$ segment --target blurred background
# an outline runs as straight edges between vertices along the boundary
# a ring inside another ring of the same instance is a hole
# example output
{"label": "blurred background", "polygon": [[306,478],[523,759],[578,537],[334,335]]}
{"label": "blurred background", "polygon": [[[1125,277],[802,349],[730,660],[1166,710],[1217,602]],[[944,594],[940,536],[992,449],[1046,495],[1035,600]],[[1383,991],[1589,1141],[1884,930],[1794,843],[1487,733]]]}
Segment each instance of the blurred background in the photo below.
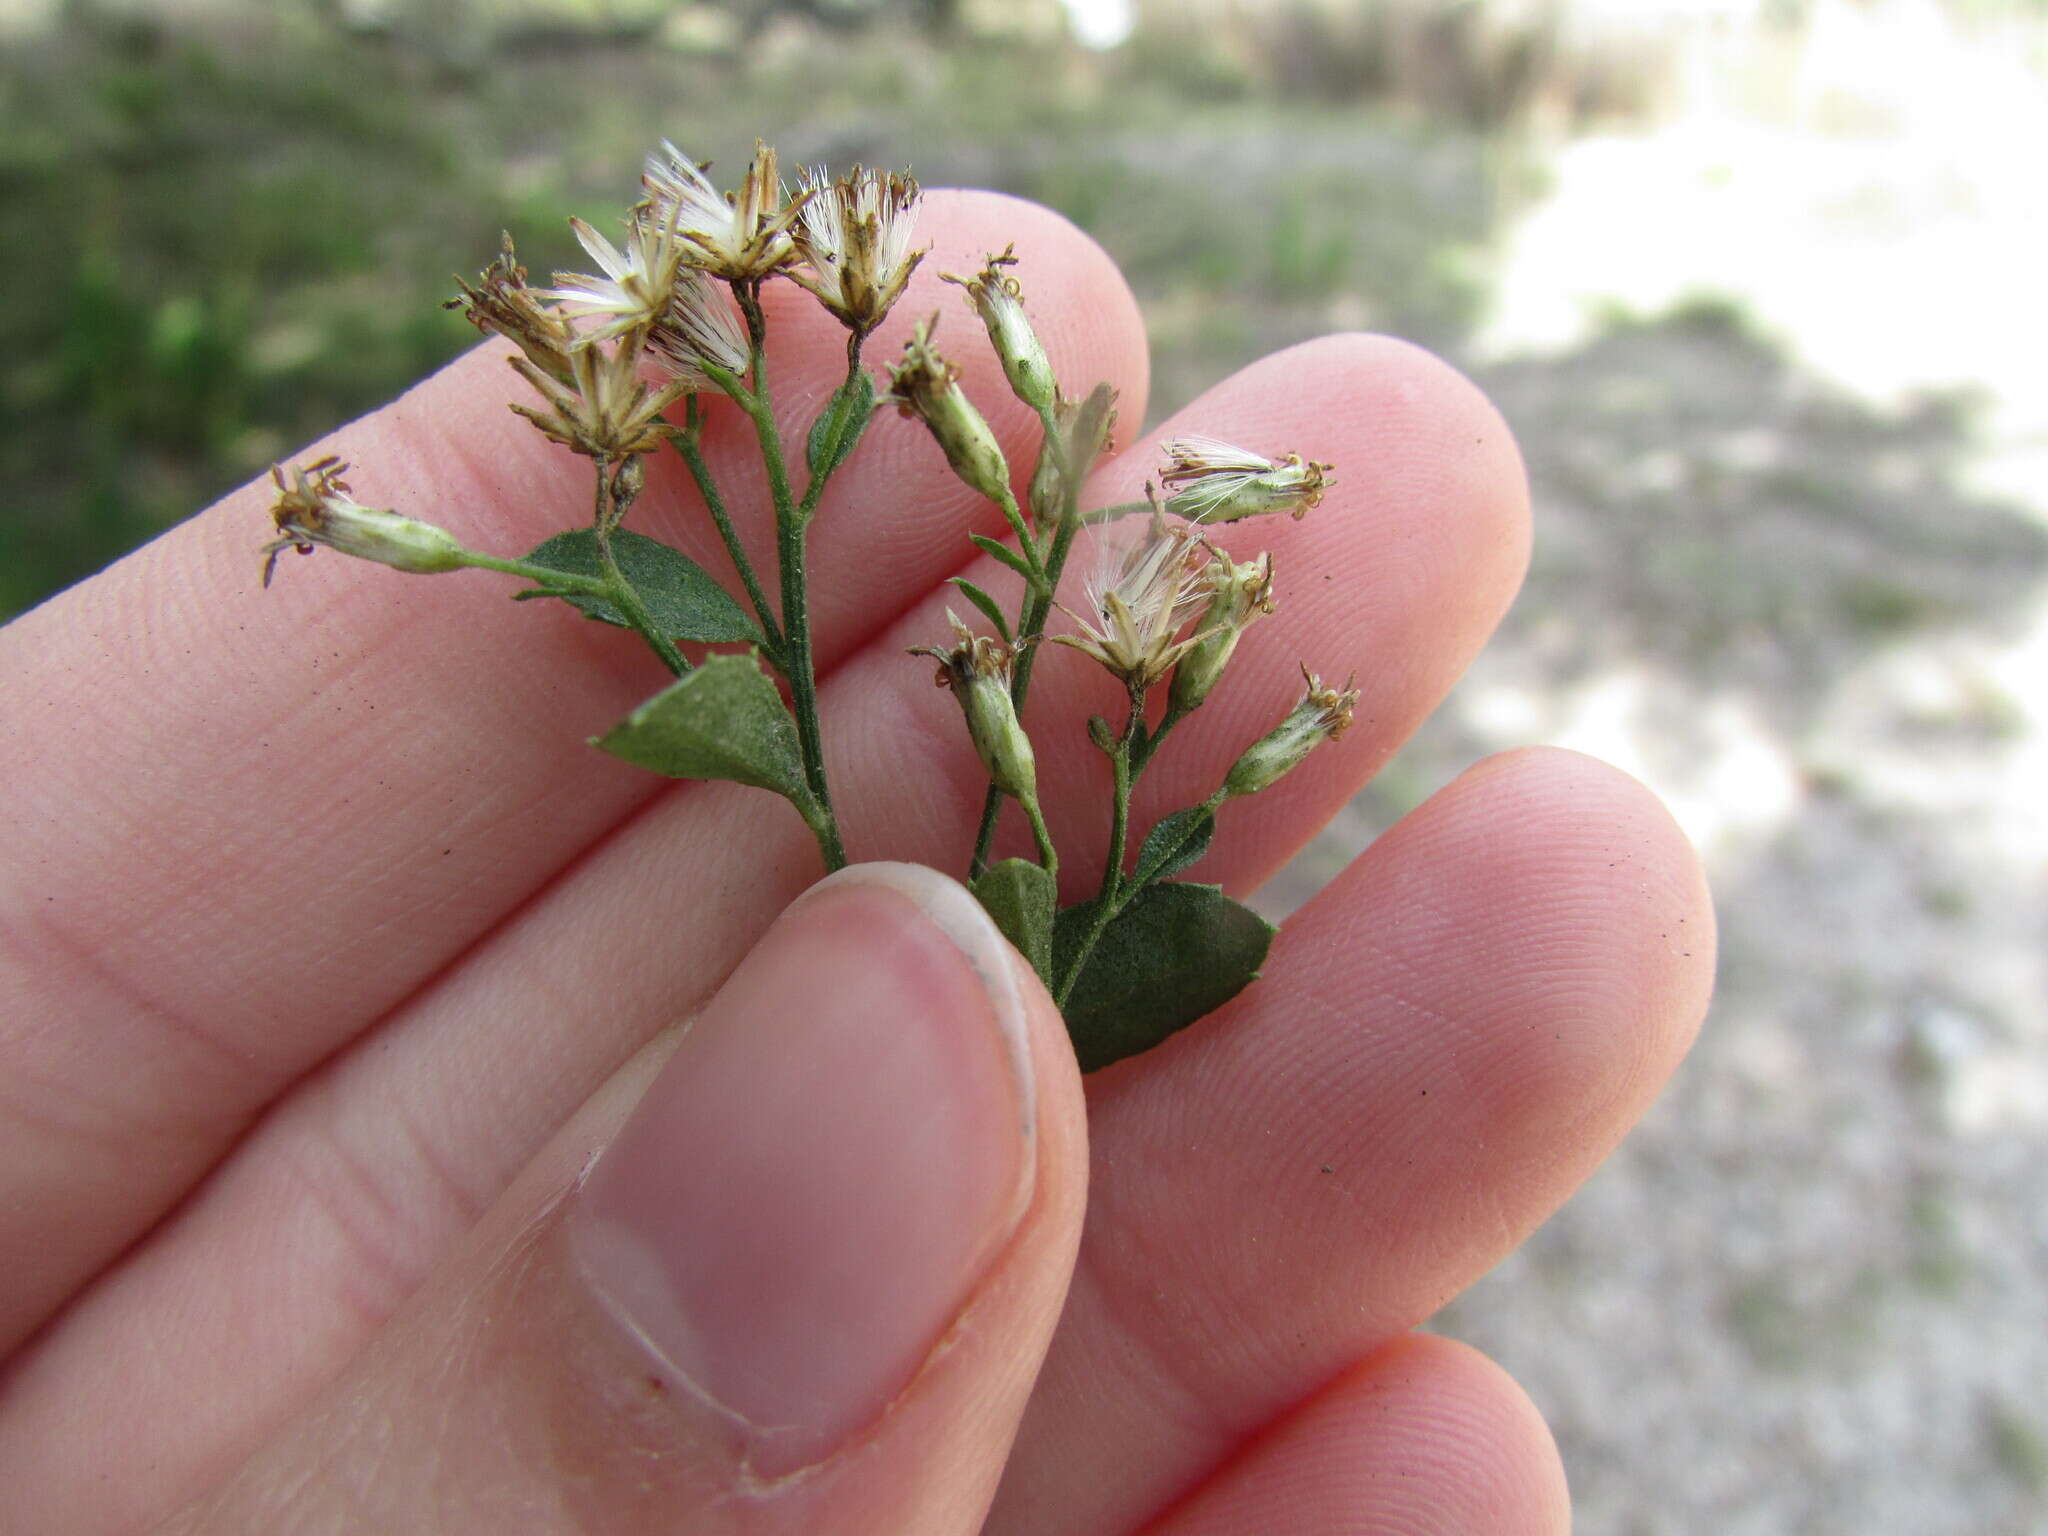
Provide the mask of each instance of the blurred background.
{"label": "blurred background", "polygon": [[2048,0],[205,0],[0,1],[0,619],[39,600],[448,358],[474,335],[436,302],[511,229],[536,271],[571,260],[563,217],[615,209],[657,135],[734,165],[760,133],[796,162],[908,164],[927,182],[1000,186],[1062,209],[1118,256],[1151,317],[1156,418],[1262,351],[1338,327],[1414,337],[1473,373],[1501,404],[1528,454],[1539,519],[1534,572],[1502,636],[1431,725],[1264,899],[1282,915],[1390,822],[1484,752],[1537,739],[1598,752],[1661,790],[1709,859],[1725,935],[1719,998],[1698,1052],[1641,1132],[1528,1247],[1435,1320],[1508,1364],[1554,1423],[1590,1535],[2048,1531],[2048,811],[2048,308]]}

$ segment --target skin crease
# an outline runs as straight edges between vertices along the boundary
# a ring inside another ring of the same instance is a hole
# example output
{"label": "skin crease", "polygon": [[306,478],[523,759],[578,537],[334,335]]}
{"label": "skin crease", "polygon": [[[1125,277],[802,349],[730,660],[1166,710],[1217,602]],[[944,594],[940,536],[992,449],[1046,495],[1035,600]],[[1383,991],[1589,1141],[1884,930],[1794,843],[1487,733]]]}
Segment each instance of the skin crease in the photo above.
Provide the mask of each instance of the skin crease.
{"label": "skin crease", "polygon": [[[727,785],[664,786],[582,746],[660,681],[632,640],[468,574],[434,588],[321,553],[253,592],[267,496],[252,487],[0,633],[0,664],[24,728],[5,732],[10,860],[0,876],[0,1139],[0,1479],[37,1529],[140,1530],[192,1499],[185,1528],[661,1528],[687,1507],[710,1529],[930,1529],[1010,1532],[1257,1529],[1202,1510],[1328,1509],[1332,1529],[1563,1530],[1563,1477],[1535,1412],[1498,1371],[1403,1332],[1507,1251],[1580,1182],[1656,1093],[1706,1007],[1712,914],[1685,841],[1640,785],[1566,753],[1517,754],[1470,772],[1380,841],[1288,927],[1260,984],[1183,1038],[1088,1081],[1088,1118],[1056,1025],[1036,1003],[1040,1165],[1031,1211],[968,1300],[963,1322],[881,1421],[817,1478],[749,1498],[674,1398],[628,1391],[645,1374],[562,1271],[553,1223],[689,1016],[818,870],[809,836],[781,802]],[[1136,824],[1207,794],[1233,754],[1293,702],[1299,662],[1360,680],[1358,724],[1272,792],[1230,807],[1198,878],[1250,890],[1351,796],[1454,682],[1510,600],[1527,556],[1527,496],[1508,429],[1466,381],[1402,343],[1343,336],[1257,363],[1101,468],[1090,501],[1127,499],[1156,468],[1155,439],[1184,428],[1336,462],[1338,486],[1307,520],[1232,524],[1218,539],[1237,556],[1274,552],[1281,610],[1249,631],[1226,681],[1143,782]],[[912,424],[886,416],[826,499],[814,533],[817,626],[833,784],[853,856],[958,865],[981,789],[953,704],[902,650],[940,639],[956,568],[1011,601],[1013,577],[960,559],[966,528],[997,526]],[[1033,438],[957,296],[936,282],[1016,237],[1028,300],[1062,377],[1117,381],[1126,424],[1144,419],[1143,331],[1107,258],[1052,214],[987,194],[938,194],[920,230],[937,248],[869,355],[878,364],[930,310],[1017,467]],[[480,548],[529,548],[584,494],[578,466],[501,409],[520,387],[488,348],[318,447],[357,460],[356,494],[444,522]],[[1048,649],[1027,712],[1070,899],[1091,892],[1104,849],[1102,763],[1073,724],[1117,692],[1083,658]],[[776,399],[798,428],[837,380],[841,333],[779,289]],[[1381,1481],[1342,1473],[1413,1443],[1433,1489],[1484,1493],[1465,1525],[1413,1523]],[[657,459],[636,525],[714,564],[718,549],[670,459]],[[747,447],[729,420],[711,447],[725,483],[739,486]]]}

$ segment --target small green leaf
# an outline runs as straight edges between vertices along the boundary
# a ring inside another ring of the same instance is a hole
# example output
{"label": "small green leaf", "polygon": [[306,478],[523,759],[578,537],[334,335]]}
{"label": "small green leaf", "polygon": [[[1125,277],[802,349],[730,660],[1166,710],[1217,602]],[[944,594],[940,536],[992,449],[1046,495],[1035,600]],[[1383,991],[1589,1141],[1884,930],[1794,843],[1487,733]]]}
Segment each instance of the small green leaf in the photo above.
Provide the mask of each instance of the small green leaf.
{"label": "small green leaf", "polygon": [[1012,638],[1010,629],[1002,610],[993,597],[983,589],[965,578],[956,576],[949,579],[990,621],[1000,636],[1006,643],[1010,643]]}
{"label": "small green leaf", "polygon": [[[657,540],[622,529],[610,534],[614,558],[661,631],[672,639],[712,643],[733,642],[759,645],[765,642],[756,623],[703,568],[677,550]],[[581,576],[601,577],[603,569],[595,533],[584,527],[548,539],[525,558],[532,563]],[[625,628],[628,621],[607,598],[551,590],[544,585],[515,594],[517,598],[561,597],[592,618]]]}
{"label": "small green leaf", "polygon": [[1022,576],[1035,587],[1040,583],[1028,559],[997,540],[980,534],[971,534],[970,539],[974,544],[999,562]]}
{"label": "small green leaf", "polygon": [[[1088,957],[1063,1011],[1083,1071],[1091,1071],[1148,1049],[1221,1006],[1257,976],[1276,930],[1251,910],[1224,896],[1217,886],[1167,882],[1143,889],[1107,928]],[[1092,921],[1092,902],[1059,912],[1054,934],[1054,968],[1063,976]]]}
{"label": "small green leaf", "polygon": [[1050,987],[1053,932],[1057,905],[1056,882],[1041,865],[1014,858],[993,865],[970,887],[1001,931]]}
{"label": "small green leaf", "polygon": [[809,803],[795,724],[776,687],[752,655],[714,656],[647,701],[594,744],[615,756],[669,777],[727,780],[776,791],[803,808]]}
{"label": "small green leaf", "polygon": [[1215,823],[1214,813],[1207,806],[1195,806],[1171,813],[1155,825],[1140,849],[1133,878],[1137,885],[1149,885],[1186,869],[1205,855],[1213,838]]}
{"label": "small green leaf", "polygon": [[807,463],[813,480],[832,473],[849,457],[860,440],[873,413],[875,395],[871,377],[864,370],[835,392],[812,426],[807,441]]}

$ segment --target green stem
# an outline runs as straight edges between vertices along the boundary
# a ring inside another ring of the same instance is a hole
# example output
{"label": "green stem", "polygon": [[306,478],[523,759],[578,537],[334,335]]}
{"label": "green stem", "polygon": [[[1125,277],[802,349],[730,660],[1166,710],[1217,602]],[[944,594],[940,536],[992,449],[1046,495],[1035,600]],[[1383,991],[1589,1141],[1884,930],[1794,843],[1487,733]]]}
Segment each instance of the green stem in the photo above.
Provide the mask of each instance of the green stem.
{"label": "green stem", "polygon": [[1038,801],[1034,797],[1020,802],[1030,824],[1037,844],[1041,865],[1056,884],[1059,865],[1056,851]]}
{"label": "green stem", "polygon": [[613,595],[611,585],[601,577],[586,576],[539,565],[523,560],[502,558],[467,550],[463,556],[463,565],[521,577],[547,586],[551,592],[574,592],[579,595],[609,599]]}
{"label": "green stem", "polygon": [[1036,577],[1042,580],[1045,575],[1038,546],[1014,496],[1005,487],[997,503],[1012,531],[1018,539],[1021,553],[1032,569]]}
{"label": "green stem", "polygon": [[730,391],[753,422],[760,445],[776,516],[778,560],[782,603],[781,626],[782,669],[790,689],[806,780],[816,804],[818,819],[813,824],[828,873],[846,866],[847,860],[832,805],[825,771],[808,612],[805,548],[806,517],[801,516],[791,494],[779,431],[774,418],[764,351],[765,322],[758,301],[758,284],[734,284],[735,294],[749,327],[751,387]]}
{"label": "green stem", "polygon": [[1135,777],[1132,764],[1143,738],[1144,688],[1136,682],[1128,683],[1129,714],[1123,735],[1111,757],[1114,777],[1111,837],[1101,888],[1094,904],[1094,913],[1088,929],[1073,956],[1056,993],[1056,1002],[1064,1008],[1094,946],[1122,907],[1124,894],[1124,861],[1127,844],[1130,800]]}
{"label": "green stem", "polygon": [[[798,507],[798,515],[806,524],[814,514],[826,484],[837,467],[841,457],[837,449],[849,424],[842,420],[838,424],[840,436],[830,445],[833,451],[827,454],[823,472],[813,475]],[[832,397],[835,403],[845,398],[861,371],[862,348],[864,339],[858,331],[850,331],[847,346],[847,372],[840,391]]]}
{"label": "green stem", "polygon": [[673,445],[686,463],[750,599],[767,640],[769,656],[780,666],[781,637],[777,621],[748,555],[739,538],[701,450],[698,435],[702,410],[694,394],[689,402],[686,430],[672,438]]}
{"label": "green stem", "polygon": [[1137,749],[1133,766],[1134,775],[1141,772],[1156,751],[1160,743],[1171,730],[1193,711],[1170,705],[1156,728],[1151,731],[1140,743]]}
{"label": "green stem", "polygon": [[[1053,534],[1050,551],[1043,559],[1044,586],[1027,588],[1017,628],[1018,654],[1012,681],[1012,703],[1021,718],[1039,645],[1029,643],[1041,636],[1053,605],[1053,598],[1081,521],[1075,514],[1080,491],[1063,467],[1064,503]],[[969,879],[978,878],[985,870],[1001,806],[1002,793],[991,783],[986,795],[969,868]],[[1040,412],[1048,442],[1061,443],[1057,420],[1049,409]],[[1025,547],[1037,557],[1033,543],[1027,539]]]}
{"label": "green stem", "polygon": [[630,493],[622,495],[610,461],[596,461],[596,483],[593,531],[608,597],[635,630],[639,632],[673,674],[680,677],[693,670],[669,636],[659,629],[637,592],[618,565],[611,544],[611,534],[624,517],[632,499]]}
{"label": "green stem", "polygon": [[1150,511],[1151,502],[1141,500],[1132,502],[1116,503],[1094,509],[1081,516],[1080,521],[1090,525],[1112,522],[1132,514]]}

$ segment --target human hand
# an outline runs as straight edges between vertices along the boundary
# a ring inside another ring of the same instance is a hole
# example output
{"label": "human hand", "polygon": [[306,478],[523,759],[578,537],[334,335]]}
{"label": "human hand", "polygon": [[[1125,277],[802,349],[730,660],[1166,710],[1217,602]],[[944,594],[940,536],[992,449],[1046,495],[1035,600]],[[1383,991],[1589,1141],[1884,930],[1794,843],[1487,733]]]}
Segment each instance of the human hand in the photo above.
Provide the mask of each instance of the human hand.
{"label": "human hand", "polygon": [[[1541,1419],[1501,1372],[1458,1344],[1407,1332],[1520,1241],[1595,1166],[1663,1083],[1705,1007],[1712,921],[1692,853],[1647,792],[1611,770],[1564,753],[1519,753],[1478,766],[1391,830],[1281,932],[1263,980],[1191,1032],[1081,1084],[1049,1001],[950,881],[894,866],[851,871],[781,914],[817,875],[816,845],[785,803],[724,783],[668,785],[582,746],[663,681],[638,645],[569,612],[316,558],[255,592],[266,491],[252,486],[0,633],[8,794],[0,915],[0,1476],[11,1529],[971,1532],[1045,1534],[1564,1530],[1564,1482]],[[1252,889],[1356,791],[1461,673],[1511,598],[1526,557],[1526,491],[1507,428],[1467,383],[1408,346],[1352,336],[1289,350],[1224,383],[1167,425],[1338,462],[1344,483],[1307,522],[1219,530],[1223,545],[1275,550],[1283,600],[1141,786],[1142,821],[1202,797],[1290,693],[1297,660],[1361,674],[1356,726],[1272,791],[1230,809],[1196,878]],[[970,839],[985,782],[949,701],[904,649],[937,637],[966,522],[993,516],[910,424],[885,422],[833,485],[813,531],[814,606],[834,783],[856,859],[953,860]],[[356,461],[359,491],[504,549],[536,543],[588,473],[502,409],[515,386],[488,347],[321,446]],[[932,195],[919,233],[937,246],[874,355],[941,301],[936,279],[1015,237],[1060,376],[1116,383],[1126,424],[1144,418],[1145,347],[1135,306],[1103,254],[1051,214],[986,194]],[[1079,730],[1036,733],[1046,806],[1079,896],[1102,858],[1100,760]],[[778,394],[794,420],[837,382],[844,334],[810,305],[776,316]],[[657,459],[634,521],[720,568],[672,460]],[[1102,707],[1109,680],[1083,658],[1048,649],[1028,714],[1070,722]],[[1129,499],[1153,468],[1152,441],[1121,432],[1090,500]],[[980,349],[962,365],[1008,447],[1033,431]],[[749,472],[745,438],[714,423],[706,446],[728,484]]]}

